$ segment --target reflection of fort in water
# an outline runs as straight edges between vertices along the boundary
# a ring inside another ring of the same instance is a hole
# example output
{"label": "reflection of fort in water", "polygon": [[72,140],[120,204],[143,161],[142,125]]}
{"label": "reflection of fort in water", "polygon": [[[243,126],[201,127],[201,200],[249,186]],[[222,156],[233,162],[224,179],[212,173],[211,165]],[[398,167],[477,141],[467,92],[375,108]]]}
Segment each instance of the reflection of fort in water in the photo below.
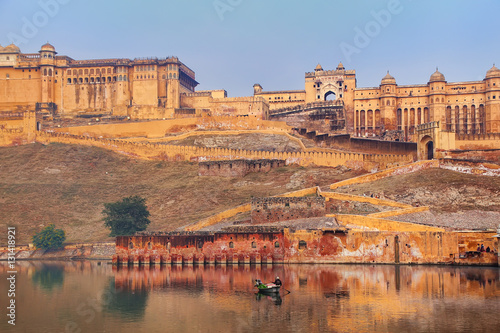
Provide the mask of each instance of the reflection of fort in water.
{"label": "reflection of fort in water", "polygon": [[497,269],[464,267],[435,267],[389,265],[385,266],[359,265],[275,265],[271,267],[248,265],[244,266],[220,265],[208,266],[155,266],[113,267],[116,289],[132,291],[175,288],[206,289],[216,292],[233,292],[235,288],[247,291],[253,290],[252,277],[258,277],[264,281],[272,281],[277,275],[284,280],[286,289],[297,291],[304,289],[310,289],[323,292],[326,297],[332,296],[343,297],[355,294],[360,283],[370,290],[378,290],[388,292],[401,292],[415,294],[425,294],[442,297],[454,297],[464,293],[480,296],[495,296],[500,288],[500,273]]}

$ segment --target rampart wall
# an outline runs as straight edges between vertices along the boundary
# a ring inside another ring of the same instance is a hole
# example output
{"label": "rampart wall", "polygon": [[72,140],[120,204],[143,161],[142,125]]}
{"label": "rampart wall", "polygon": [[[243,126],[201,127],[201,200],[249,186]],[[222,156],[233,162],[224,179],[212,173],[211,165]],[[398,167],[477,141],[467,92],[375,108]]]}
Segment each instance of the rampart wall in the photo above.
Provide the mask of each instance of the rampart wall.
{"label": "rampart wall", "polygon": [[251,209],[251,223],[259,225],[289,220],[305,218],[325,216],[325,198],[316,196],[314,197],[278,197],[256,198],[252,198]]}
{"label": "rampart wall", "polygon": [[212,161],[200,162],[198,165],[198,176],[211,176],[234,177],[243,177],[251,172],[268,172],[272,169],[285,166],[286,164],[284,160],[231,160],[227,161]]}
{"label": "rampart wall", "polygon": [[[253,230],[246,232],[230,232],[154,235],[122,236],[117,237],[116,246],[116,254],[113,259],[114,264],[217,264],[308,263],[353,263],[416,264],[497,265],[496,246],[492,232],[471,233],[462,232],[422,231],[363,231],[332,229],[306,230],[294,230],[286,228],[281,231],[273,231],[261,226],[261,230]],[[492,248],[494,252],[473,254],[479,244]]]}
{"label": "rampart wall", "polygon": [[409,156],[393,155],[349,153],[305,152],[277,152],[219,148],[209,148],[189,146],[180,146],[130,142],[122,140],[99,138],[59,133],[39,132],[37,136],[37,142],[45,143],[57,142],[71,144],[77,144],[100,147],[137,158],[177,161],[188,161],[197,162],[213,160],[256,159],[269,159],[286,160],[286,164],[296,164],[307,166],[312,164],[320,166],[329,166],[348,165],[359,169],[376,167],[384,169],[391,165],[407,164],[413,159]]}

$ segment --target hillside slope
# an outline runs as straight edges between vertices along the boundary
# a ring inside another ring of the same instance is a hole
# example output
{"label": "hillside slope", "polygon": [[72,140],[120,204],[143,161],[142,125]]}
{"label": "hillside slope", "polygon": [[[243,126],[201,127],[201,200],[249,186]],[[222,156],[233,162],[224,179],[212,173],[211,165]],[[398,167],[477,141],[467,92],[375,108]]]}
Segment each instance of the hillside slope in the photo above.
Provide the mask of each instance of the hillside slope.
{"label": "hillside slope", "polygon": [[[0,228],[6,231],[6,225],[17,226],[17,244],[28,244],[32,235],[48,224],[53,223],[65,230],[69,242],[109,240],[109,230],[104,228],[101,214],[103,203],[116,201],[126,196],[137,194],[146,198],[152,221],[149,230],[173,230],[224,210],[250,201],[252,196],[269,196],[317,185],[323,186],[360,174],[355,172],[342,173],[341,169],[329,168],[307,168],[291,166],[274,170],[266,174],[253,173],[243,178],[199,177],[197,164],[184,162],[160,162],[131,159],[102,149],[75,145],[55,144],[45,145],[36,144],[24,146],[0,148]],[[5,233],[1,233],[0,244],[6,244]]]}

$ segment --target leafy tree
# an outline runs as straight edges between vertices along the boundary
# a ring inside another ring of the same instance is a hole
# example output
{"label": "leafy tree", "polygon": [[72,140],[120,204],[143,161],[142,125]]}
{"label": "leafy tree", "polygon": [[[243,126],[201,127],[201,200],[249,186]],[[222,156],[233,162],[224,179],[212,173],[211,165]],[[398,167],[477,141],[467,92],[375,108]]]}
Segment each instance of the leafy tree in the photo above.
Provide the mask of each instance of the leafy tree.
{"label": "leafy tree", "polygon": [[101,212],[105,215],[104,221],[105,226],[111,229],[110,236],[131,235],[138,231],[142,231],[146,229],[150,221],[148,218],[150,214],[145,203],[146,199],[140,197],[136,195],[124,198],[120,201],[113,203],[105,203],[104,205],[105,209]]}
{"label": "leafy tree", "polygon": [[66,238],[65,233],[62,229],[55,229],[54,224],[50,224],[32,237],[32,241],[36,248],[39,248],[47,250],[50,249],[57,249],[62,247],[62,245]]}

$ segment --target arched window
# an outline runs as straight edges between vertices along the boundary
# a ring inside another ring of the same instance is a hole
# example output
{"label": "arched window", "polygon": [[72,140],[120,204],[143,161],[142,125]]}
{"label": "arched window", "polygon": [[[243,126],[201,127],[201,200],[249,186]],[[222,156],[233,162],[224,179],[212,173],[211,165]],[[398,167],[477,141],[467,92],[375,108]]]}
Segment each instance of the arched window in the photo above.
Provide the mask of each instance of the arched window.
{"label": "arched window", "polygon": [[89,73],[88,69],[85,69],[84,72],[85,75],[88,75],[88,71]]}
{"label": "arched window", "polygon": [[390,102],[391,101],[387,100],[386,105],[389,106],[390,106]]}
{"label": "arched window", "polygon": [[130,241],[129,244],[129,249],[133,249],[134,247],[132,241]]}
{"label": "arched window", "polygon": [[279,242],[277,240],[274,245],[275,248],[279,248],[280,246]]}
{"label": "arched window", "polygon": [[81,75],[83,74],[83,70],[81,69],[79,69],[79,73],[78,71],[79,75]]}
{"label": "arched window", "polygon": [[124,75],[123,77],[123,81],[127,81],[127,75]]}
{"label": "arched window", "polygon": [[231,240],[231,242],[229,242],[229,248],[234,248],[234,244]]}
{"label": "arched window", "polygon": [[46,76],[47,76],[47,69],[45,68],[43,72],[43,75]]}
{"label": "arched window", "polygon": [[83,83],[83,79],[81,78],[79,78],[79,82],[80,84]]}
{"label": "arched window", "polygon": [[122,81],[122,75],[119,75],[118,77],[118,81]]}
{"label": "arched window", "polygon": [[177,76],[175,72],[173,75],[174,80],[175,79],[176,79]]}
{"label": "arched window", "polygon": [[307,244],[306,241],[302,240],[300,240],[299,243],[298,248],[301,249],[305,249],[307,248]]}
{"label": "arched window", "polygon": [[164,73],[162,76],[162,79],[166,79],[166,75]]}
{"label": "arched window", "polygon": [[71,84],[71,78],[68,78],[67,81],[68,84]]}
{"label": "arched window", "polygon": [[111,77],[108,77],[107,80],[107,82],[111,82]]}
{"label": "arched window", "polygon": [[89,82],[89,78],[87,76],[85,79],[85,83],[88,83]]}
{"label": "arched window", "polygon": [[151,250],[152,249],[152,245],[151,242],[148,242],[148,249]]}
{"label": "arched window", "polygon": [[67,75],[71,75],[71,71],[69,68],[67,71]]}
{"label": "arched window", "polygon": [[73,78],[73,83],[76,84],[77,82],[77,78]]}
{"label": "arched window", "polygon": [[173,78],[172,77],[172,73],[169,73],[169,79]]}
{"label": "arched window", "polygon": [[73,75],[76,76],[77,75],[77,71],[75,68],[73,71]]}
{"label": "arched window", "polygon": [[50,76],[52,76],[52,69],[49,69],[48,74]]}
{"label": "arched window", "polygon": [[108,68],[107,71],[108,74],[111,74],[111,68]]}
{"label": "arched window", "polygon": [[254,248],[258,247],[256,246],[256,242],[254,240],[251,244],[252,249],[253,248]]}
{"label": "arched window", "polygon": [[90,75],[94,75],[94,69],[90,69]]}

